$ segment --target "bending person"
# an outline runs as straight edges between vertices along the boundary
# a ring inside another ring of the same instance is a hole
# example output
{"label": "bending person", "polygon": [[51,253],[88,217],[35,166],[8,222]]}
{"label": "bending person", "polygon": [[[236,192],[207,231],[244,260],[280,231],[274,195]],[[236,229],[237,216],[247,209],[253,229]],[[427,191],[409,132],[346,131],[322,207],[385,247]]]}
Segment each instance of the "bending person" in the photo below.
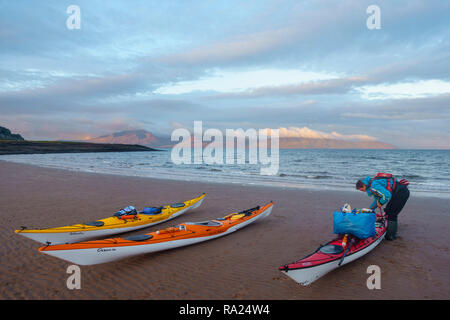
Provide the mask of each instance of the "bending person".
{"label": "bending person", "polygon": [[387,215],[388,224],[385,239],[388,240],[396,240],[398,225],[397,217],[402,210],[410,195],[406,180],[397,181],[391,174],[379,174],[373,178],[369,176],[356,182],[356,189],[360,191],[365,192],[370,196],[375,198],[370,208],[374,211],[377,207],[381,208],[386,203],[385,212]]}

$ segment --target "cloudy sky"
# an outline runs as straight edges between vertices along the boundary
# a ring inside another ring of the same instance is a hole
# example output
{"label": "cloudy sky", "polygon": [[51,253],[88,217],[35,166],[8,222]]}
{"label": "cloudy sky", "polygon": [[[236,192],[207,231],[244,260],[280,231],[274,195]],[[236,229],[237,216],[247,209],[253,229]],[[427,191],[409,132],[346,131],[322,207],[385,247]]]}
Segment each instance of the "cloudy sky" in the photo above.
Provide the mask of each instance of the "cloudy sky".
{"label": "cloudy sky", "polygon": [[[279,1],[185,1],[80,1],[10,1],[0,0],[0,125],[5,126],[29,139],[81,139],[129,129],[145,129],[157,134],[169,134],[177,127],[193,128],[193,120],[202,120],[205,128],[281,128],[286,136],[311,134],[385,141],[402,148],[450,148],[450,2],[429,0]],[[75,3],[81,10],[81,29],[67,29],[67,8]],[[370,30],[367,26],[367,7],[374,4],[381,9],[381,28]]]}

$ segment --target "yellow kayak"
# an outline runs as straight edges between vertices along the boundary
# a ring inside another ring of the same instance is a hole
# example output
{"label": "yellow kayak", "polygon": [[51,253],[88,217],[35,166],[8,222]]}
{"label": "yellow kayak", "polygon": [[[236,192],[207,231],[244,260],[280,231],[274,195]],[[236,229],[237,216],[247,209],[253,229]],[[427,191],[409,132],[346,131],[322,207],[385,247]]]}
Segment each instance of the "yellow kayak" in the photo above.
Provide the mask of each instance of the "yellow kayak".
{"label": "yellow kayak", "polygon": [[147,227],[170,220],[190,210],[198,208],[201,204],[206,194],[202,194],[201,196],[181,203],[177,203],[156,208],[144,208],[144,210],[139,212],[135,211],[129,214],[117,215],[103,219],[91,222],[60,227],[41,229],[27,229],[23,226],[21,230],[15,230],[16,233],[44,244],[58,244],[73,243],[90,239],[107,236],[119,233],[127,232]]}

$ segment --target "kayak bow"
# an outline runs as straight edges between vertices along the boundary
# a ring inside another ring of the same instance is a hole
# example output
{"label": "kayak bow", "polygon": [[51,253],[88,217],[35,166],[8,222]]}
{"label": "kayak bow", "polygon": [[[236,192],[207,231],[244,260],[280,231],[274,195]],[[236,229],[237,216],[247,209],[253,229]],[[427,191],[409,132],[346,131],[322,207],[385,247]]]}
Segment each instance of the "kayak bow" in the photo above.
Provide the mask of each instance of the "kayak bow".
{"label": "kayak bow", "polygon": [[273,206],[273,201],[262,207],[257,207],[237,213],[231,214],[222,218],[200,222],[187,222],[176,226],[150,233],[122,238],[113,238],[102,240],[84,242],[72,244],[56,245],[52,245],[39,248],[40,252],[74,263],[80,265],[91,265],[109,262],[137,255],[171,249],[209,240],[229,234],[269,215]]}
{"label": "kayak bow", "polygon": [[146,214],[142,211],[134,215],[117,217],[115,216],[92,222],[61,227],[41,229],[29,229],[15,230],[16,233],[44,244],[57,244],[72,243],[111,235],[135,230],[147,227],[164,222],[179,216],[190,210],[198,208],[202,203],[206,194],[202,194],[200,197],[180,203],[162,206],[160,212],[151,214]]}

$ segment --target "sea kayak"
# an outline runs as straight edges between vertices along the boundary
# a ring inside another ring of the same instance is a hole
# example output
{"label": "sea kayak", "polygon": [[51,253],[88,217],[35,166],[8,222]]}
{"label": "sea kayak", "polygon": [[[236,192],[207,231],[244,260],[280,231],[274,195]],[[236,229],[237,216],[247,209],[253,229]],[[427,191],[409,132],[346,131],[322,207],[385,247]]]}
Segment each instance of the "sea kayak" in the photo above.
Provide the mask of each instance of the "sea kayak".
{"label": "sea kayak", "polygon": [[23,226],[21,230],[15,230],[16,233],[44,244],[59,244],[72,243],[111,235],[135,230],[147,227],[173,219],[190,210],[198,208],[202,203],[206,194],[202,194],[201,196],[181,203],[176,203],[152,209],[159,209],[148,215],[146,210],[138,212],[134,214],[123,216],[114,216],[96,221],[60,227],[41,229],[27,229]]}
{"label": "sea kayak", "polygon": [[118,260],[137,255],[165,250],[190,245],[201,242],[224,236],[233,232],[269,215],[273,206],[273,201],[263,206],[250,209],[237,213],[233,213],[222,218],[199,222],[188,222],[180,224],[176,226],[150,233],[122,238],[113,238],[102,240],[90,241],[71,244],[55,245],[46,246],[39,248],[40,252],[80,265],[94,265]]}
{"label": "sea kayak", "polygon": [[334,270],[363,256],[375,248],[384,238],[387,226],[387,222],[384,215],[380,215],[375,223],[376,235],[370,238],[364,239],[360,239],[350,235],[346,236],[342,235],[324,245],[319,246],[314,252],[295,262],[279,267],[279,270],[298,283],[306,286],[333,270]]}

